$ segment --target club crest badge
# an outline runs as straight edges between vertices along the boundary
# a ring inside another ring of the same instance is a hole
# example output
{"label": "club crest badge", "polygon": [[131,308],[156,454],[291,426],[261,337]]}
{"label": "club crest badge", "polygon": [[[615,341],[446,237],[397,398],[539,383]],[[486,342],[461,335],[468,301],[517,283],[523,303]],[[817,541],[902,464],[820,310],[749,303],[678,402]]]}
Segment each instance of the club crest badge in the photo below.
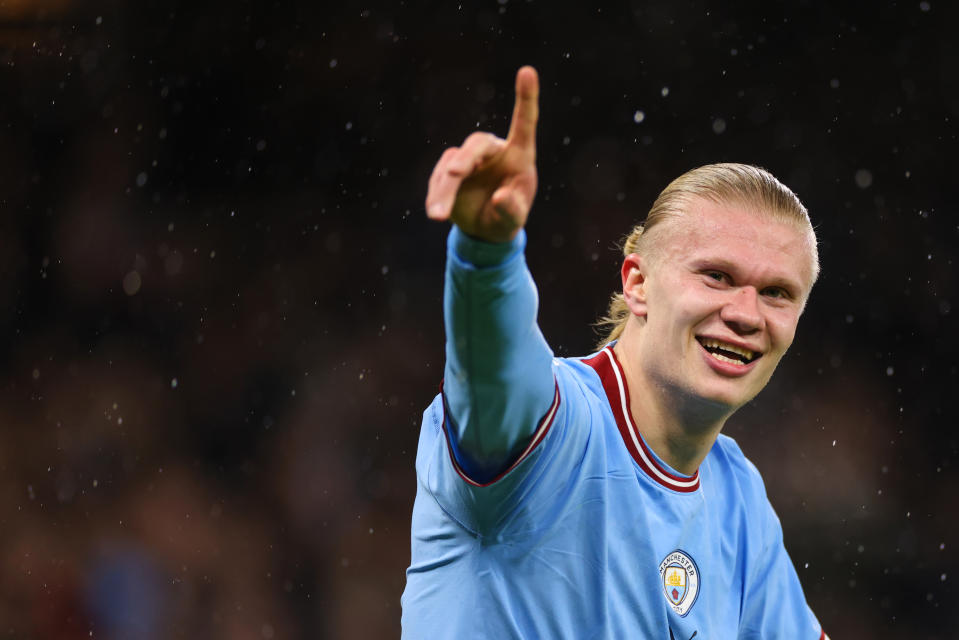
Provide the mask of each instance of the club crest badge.
{"label": "club crest badge", "polygon": [[683,551],[677,549],[667,555],[660,565],[659,570],[666,599],[673,611],[684,618],[695,603],[699,595],[700,577],[698,569],[693,559]]}

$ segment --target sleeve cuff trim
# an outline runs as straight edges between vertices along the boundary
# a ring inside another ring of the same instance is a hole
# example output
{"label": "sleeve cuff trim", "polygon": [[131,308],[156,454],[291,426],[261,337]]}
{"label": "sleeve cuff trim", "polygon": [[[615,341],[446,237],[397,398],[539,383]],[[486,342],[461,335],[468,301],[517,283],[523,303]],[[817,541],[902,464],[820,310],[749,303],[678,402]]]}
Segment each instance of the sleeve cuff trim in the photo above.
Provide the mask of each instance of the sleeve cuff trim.
{"label": "sleeve cuff trim", "polygon": [[558,384],[554,379],[555,388],[553,401],[546,413],[540,421],[527,446],[512,464],[506,469],[487,482],[480,482],[471,478],[461,466],[457,460],[451,444],[446,411],[446,402],[445,393],[443,393],[443,430],[446,438],[448,451],[453,467],[461,478],[471,486],[483,488],[491,486],[506,476],[531,454],[538,444],[543,441],[553,422],[560,403],[560,394]]}

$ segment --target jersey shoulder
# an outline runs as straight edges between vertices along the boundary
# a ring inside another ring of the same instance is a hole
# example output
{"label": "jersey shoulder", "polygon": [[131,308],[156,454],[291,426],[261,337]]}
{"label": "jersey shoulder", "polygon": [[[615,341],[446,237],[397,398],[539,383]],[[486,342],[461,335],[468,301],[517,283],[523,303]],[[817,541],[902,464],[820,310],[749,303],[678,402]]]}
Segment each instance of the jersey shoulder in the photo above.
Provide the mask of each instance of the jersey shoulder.
{"label": "jersey shoulder", "polygon": [[711,466],[716,465],[718,474],[735,484],[743,494],[751,500],[766,502],[766,492],[764,482],[758,468],[745,455],[735,439],[720,433],[707,459]]}
{"label": "jersey shoulder", "polygon": [[607,398],[602,383],[594,368],[583,362],[591,356],[580,358],[556,357],[553,361],[555,374],[561,391],[569,389],[572,402],[601,399]]}

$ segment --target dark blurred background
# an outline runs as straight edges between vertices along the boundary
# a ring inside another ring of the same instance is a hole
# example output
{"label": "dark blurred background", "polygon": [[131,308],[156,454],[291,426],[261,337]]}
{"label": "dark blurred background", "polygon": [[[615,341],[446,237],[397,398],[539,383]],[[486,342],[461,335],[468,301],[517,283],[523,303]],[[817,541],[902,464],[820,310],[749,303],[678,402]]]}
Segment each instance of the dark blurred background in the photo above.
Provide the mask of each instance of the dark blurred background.
{"label": "dark blurred background", "polygon": [[516,68],[531,63],[541,71],[540,189],[529,227],[528,259],[541,293],[540,325],[558,355],[583,355],[597,340],[591,327],[618,281],[618,241],[671,178],[697,165],[724,160],[763,164],[805,200],[820,234],[823,271],[793,348],[767,391],[726,426],[763,473],[809,601],[832,638],[955,638],[957,603],[957,309],[956,125],[959,115],[957,16],[944,0],[862,3],[673,2],[557,3],[506,0],[472,3],[177,2],[98,0],[0,0],[0,579],[0,636],[15,638],[397,638],[415,483],[413,464],[420,414],[436,391],[443,367],[442,273],[446,227],[426,222],[422,205],[428,173],[441,152],[478,128],[506,135]]}

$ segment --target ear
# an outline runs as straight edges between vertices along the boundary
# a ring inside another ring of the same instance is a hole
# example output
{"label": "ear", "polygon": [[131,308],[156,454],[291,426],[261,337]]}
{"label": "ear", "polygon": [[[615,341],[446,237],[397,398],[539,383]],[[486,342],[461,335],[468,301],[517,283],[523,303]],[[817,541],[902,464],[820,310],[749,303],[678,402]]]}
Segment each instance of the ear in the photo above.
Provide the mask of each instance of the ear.
{"label": "ear", "polygon": [[647,311],[645,286],[646,282],[646,265],[639,254],[634,253],[625,257],[621,269],[621,275],[624,299],[632,314],[641,317],[646,317]]}

